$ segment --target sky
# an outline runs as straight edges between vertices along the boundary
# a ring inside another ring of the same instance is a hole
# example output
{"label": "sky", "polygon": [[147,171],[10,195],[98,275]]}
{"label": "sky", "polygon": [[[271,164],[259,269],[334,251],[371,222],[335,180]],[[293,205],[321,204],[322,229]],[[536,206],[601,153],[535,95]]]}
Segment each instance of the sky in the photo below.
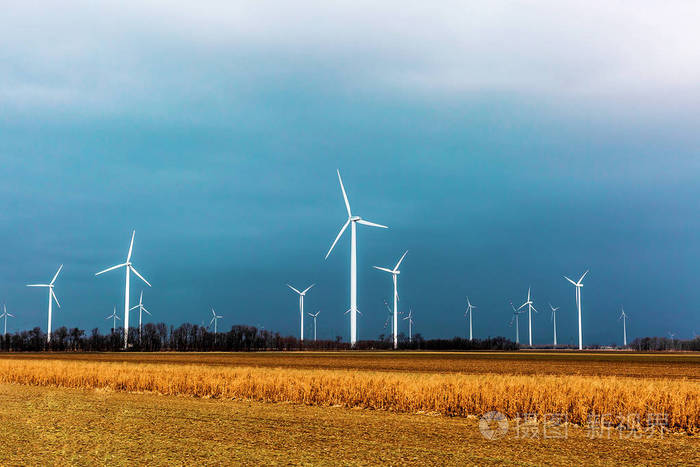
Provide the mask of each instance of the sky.
{"label": "sky", "polygon": [[[416,331],[427,338],[466,336],[466,296],[474,303],[474,337],[515,336],[510,302],[520,305],[532,288],[534,344],[552,342],[550,303],[561,308],[557,317],[559,343],[574,343],[577,332],[574,289],[562,276],[577,277],[590,268],[582,290],[584,344],[622,343],[621,305],[629,315],[628,336],[669,335],[687,338],[700,331],[698,279],[700,215],[700,39],[696,24],[700,6],[694,2],[611,1],[592,9],[578,1],[415,2],[272,2],[70,1],[60,3],[33,1],[4,3],[0,29],[0,300],[16,318],[8,320],[8,331],[46,325],[46,293],[24,285],[49,281],[60,264],[65,264],[55,289],[62,308],[54,312],[54,326],[110,329],[112,307],[123,308],[123,272],[94,273],[124,260],[135,228],[134,265],[154,286],[144,288],[144,303],[158,322],[208,324],[213,306],[222,317],[218,329],[246,323],[294,336],[299,331],[298,299],[286,284],[300,288],[316,283],[304,302],[308,312],[319,311],[318,338],[349,337],[349,236],[343,237],[327,260],[323,258],[347,216],[335,171],[340,168],[353,212],[390,229],[358,228],[358,331],[360,340],[387,333],[384,301],[392,297],[391,277],[371,266],[392,266],[407,249],[399,280],[400,310],[413,309]],[[144,284],[132,277],[132,303]]]}

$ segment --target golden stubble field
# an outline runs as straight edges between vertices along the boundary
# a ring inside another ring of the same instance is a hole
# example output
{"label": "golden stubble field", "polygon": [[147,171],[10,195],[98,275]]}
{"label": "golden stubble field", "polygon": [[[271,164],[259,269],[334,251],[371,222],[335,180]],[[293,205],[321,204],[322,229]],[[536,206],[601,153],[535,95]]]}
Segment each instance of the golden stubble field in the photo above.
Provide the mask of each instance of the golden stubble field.
{"label": "golden stubble field", "polygon": [[[153,411],[148,404],[171,405],[186,414],[191,410],[246,412],[246,425],[259,417],[262,425],[291,411],[302,417],[322,418],[339,435],[351,425],[359,430],[351,440],[371,435],[384,440],[387,434],[371,419],[394,427],[396,420],[409,420],[425,428],[425,437],[444,432],[431,447],[417,439],[415,462],[426,462],[433,454],[432,464],[444,459],[474,463],[528,461],[510,456],[518,452],[534,459],[557,458],[555,448],[590,461],[592,453],[580,452],[580,446],[601,443],[598,454],[614,449],[651,456],[698,454],[700,421],[700,357],[691,354],[543,353],[304,352],[300,353],[112,354],[7,354],[0,356],[0,397],[8,398],[7,415],[38,411],[61,412],[78,427],[83,425],[92,405],[97,404],[109,413],[113,409],[97,402],[120,400],[129,408],[121,418],[138,418]],[[494,409],[514,420],[521,414],[565,414],[572,423],[570,439],[538,444],[531,440],[516,439],[508,450],[499,442],[483,440],[477,429],[475,417]],[[663,413],[668,422],[668,434],[657,441],[641,439],[585,440],[584,430],[590,414],[637,415],[642,424],[651,416]],[[357,459],[407,461],[394,445],[378,442]],[[237,418],[225,421],[213,417],[208,429],[224,440],[229,432],[226,424],[243,423]],[[266,446],[277,437],[271,427],[262,431],[254,429],[252,446]],[[280,428],[279,440],[298,431],[317,437],[323,435],[316,423],[309,427]],[[145,435],[150,444],[162,445],[165,434],[152,426]],[[480,443],[482,451],[465,451],[455,440],[455,436]],[[44,434],[46,420],[41,415],[27,419],[23,434],[36,422],[42,426],[33,428]],[[103,459],[105,445],[95,445],[95,458],[82,453],[76,459]],[[322,448],[322,444],[294,437],[302,449]],[[299,462],[317,462],[323,458],[294,452]],[[60,439],[67,426],[59,422],[54,434]],[[336,462],[352,463],[352,457],[339,456]],[[356,417],[366,421],[362,426],[348,422]],[[271,454],[267,461],[285,461]],[[346,421],[339,425],[333,423],[335,417]],[[404,431],[398,430],[393,435],[404,438]],[[235,446],[241,438],[228,439]],[[460,431],[447,437],[451,429]],[[184,414],[175,420],[188,420]],[[183,441],[171,440],[166,445]]]}

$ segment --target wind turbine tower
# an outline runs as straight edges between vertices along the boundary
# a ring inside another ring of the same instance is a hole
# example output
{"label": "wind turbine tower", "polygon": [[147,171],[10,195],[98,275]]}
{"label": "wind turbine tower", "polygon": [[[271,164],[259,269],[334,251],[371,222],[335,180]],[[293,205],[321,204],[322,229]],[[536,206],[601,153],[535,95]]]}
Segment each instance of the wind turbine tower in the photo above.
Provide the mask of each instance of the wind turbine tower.
{"label": "wind turbine tower", "polygon": [[623,343],[624,347],[627,347],[627,340],[626,325],[626,321],[628,317],[625,312],[623,307],[621,307],[621,313],[619,318],[617,319],[623,321]]}
{"label": "wind turbine tower", "polygon": [[516,327],[516,344],[519,344],[519,314],[520,314],[524,313],[514,307],[513,303],[511,301],[511,305],[513,312],[513,316],[510,322],[510,326],[512,326],[513,322],[514,321],[515,321]]}
{"label": "wind turbine tower", "polygon": [[300,342],[304,343],[303,342],[304,332],[304,298],[306,294],[315,284],[311,285],[302,291],[300,291],[292,286],[287,284],[289,288],[295,292],[299,295],[299,300],[300,322]]}
{"label": "wind turbine tower", "polygon": [[213,322],[214,325],[214,329],[215,339],[218,332],[217,327],[218,319],[220,319],[224,317],[216,314],[213,308],[212,309],[212,314],[213,316],[209,324],[210,327]]}
{"label": "wind turbine tower", "polygon": [[409,342],[412,342],[412,325],[414,324],[413,320],[412,309],[409,309],[409,313],[405,318],[404,316],[403,320],[408,320],[409,328]]}
{"label": "wind turbine tower", "polygon": [[465,318],[468,314],[469,318],[469,341],[472,341],[472,310],[476,308],[478,308],[477,307],[471,304],[468,296],[467,298],[468,306],[466,311],[465,312]]}
{"label": "wind turbine tower", "polygon": [[522,309],[523,307],[527,306],[528,316],[528,322],[529,342],[529,346],[532,347],[532,328],[531,321],[532,311],[538,312],[533,305],[533,302],[531,298],[531,292],[529,287],[528,292],[527,301],[518,308],[518,310]]}
{"label": "wind turbine tower", "polygon": [[550,304],[549,305],[551,309],[551,315],[553,322],[553,330],[554,334],[553,345],[557,347],[557,336],[556,317],[556,313],[559,309],[559,307],[553,307],[550,302]]}
{"label": "wind turbine tower", "polygon": [[340,174],[338,169],[337,173],[344,201],[348,215],[348,219],[342,227],[336,238],[325,257],[327,259],[336,244],[349,225],[351,226],[351,243],[350,266],[350,306],[349,310],[351,314],[350,319],[350,336],[351,346],[355,346],[357,339],[357,281],[356,224],[382,228],[389,228],[386,226],[374,223],[365,220],[358,216],[353,216],[351,210],[347,195],[344,188]]}
{"label": "wind turbine tower", "polygon": [[578,334],[579,350],[583,350],[582,341],[582,314],[581,307],[582,309],[581,300],[581,289],[583,286],[582,281],[589,271],[587,269],[577,282],[575,282],[566,276],[564,276],[565,279],[575,286],[576,298],[576,304],[578,311]]}
{"label": "wind turbine tower", "polygon": [[57,278],[63,267],[62,263],[51,281],[47,284],[30,284],[26,286],[31,287],[44,287],[48,288],[48,316],[47,339],[47,343],[50,343],[51,338],[52,320],[52,303],[54,300],[60,309],[60,304],[58,301],[54,291],[54,285]]}
{"label": "wind turbine tower", "polygon": [[115,333],[116,331],[116,320],[122,320],[117,316],[116,311],[116,304],[114,307],[113,314],[106,317],[105,319],[107,320],[111,318],[112,320],[113,318],[113,325],[112,332]]}
{"label": "wind turbine tower", "polygon": [[398,276],[400,273],[399,267],[407,254],[407,250],[399,260],[396,265],[393,269],[384,268],[376,266],[373,268],[392,274],[393,283],[394,289],[394,298],[393,302],[394,306],[393,311],[393,348],[397,350],[397,342],[398,344],[397,335],[398,313],[398,302],[399,298],[398,294],[397,283]]}
{"label": "wind turbine tower", "polygon": [[0,318],[4,318],[4,334],[2,335],[6,336],[7,334],[7,318],[9,317],[13,317],[15,316],[7,312],[6,306],[7,305],[3,304],[3,312],[0,316]]}
{"label": "wind turbine tower", "polygon": [[317,338],[316,339],[317,327],[317,318],[320,312],[320,310],[315,313],[316,314],[308,313],[307,313],[309,316],[313,318],[314,328],[314,342],[316,342]]}
{"label": "wind turbine tower", "polygon": [[143,291],[141,291],[140,296],[139,303],[133,307],[132,306],[131,310],[138,309],[139,311],[139,343],[141,343],[142,339],[142,313],[144,312],[148,314],[149,315],[151,315],[149,311],[144,307],[142,302],[143,296]]}
{"label": "wind turbine tower", "polygon": [[135,232],[134,229],[132,236],[128,252],[125,263],[119,264],[106,269],[95,274],[97,276],[109,271],[124,267],[125,269],[125,290],[124,313],[125,318],[124,321],[124,348],[128,348],[129,315],[130,307],[129,308],[130,294],[130,271],[135,274],[151,288],[151,284],[132,266],[131,259],[133,248]]}

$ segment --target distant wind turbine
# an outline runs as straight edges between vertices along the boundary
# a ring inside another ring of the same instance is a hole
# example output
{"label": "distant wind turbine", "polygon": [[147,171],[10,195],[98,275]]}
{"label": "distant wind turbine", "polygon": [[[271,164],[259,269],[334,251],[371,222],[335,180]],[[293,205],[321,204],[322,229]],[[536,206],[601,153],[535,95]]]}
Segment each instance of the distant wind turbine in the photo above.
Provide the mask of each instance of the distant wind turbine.
{"label": "distant wind turbine", "polygon": [[129,314],[130,309],[129,305],[130,297],[130,272],[133,272],[151,288],[151,284],[132,266],[131,259],[133,249],[135,230],[133,230],[129,249],[125,263],[119,264],[106,269],[95,274],[97,276],[109,271],[123,267],[125,268],[125,291],[124,314],[125,317],[124,322],[124,348],[128,347]]}
{"label": "distant wind turbine", "polygon": [[211,310],[213,316],[209,324],[210,327],[213,322],[214,326],[214,333],[216,337],[217,331],[217,325],[218,319],[220,319],[224,317],[216,314],[213,308]]}
{"label": "distant wind turbine", "polygon": [[0,318],[4,318],[4,331],[3,335],[6,336],[7,334],[7,318],[9,317],[13,317],[15,316],[7,312],[6,306],[7,305],[3,304],[3,312],[0,316]]}
{"label": "distant wind turbine", "polygon": [[532,311],[538,312],[533,305],[533,301],[531,299],[531,293],[529,287],[527,301],[518,308],[518,311],[527,305],[528,319],[529,344],[530,348],[532,345],[532,320],[531,322]]}
{"label": "distant wind turbine", "polygon": [[627,345],[626,321],[628,318],[624,310],[624,307],[621,306],[621,313],[619,318],[617,319],[623,321],[623,344],[625,348]]}
{"label": "distant wind turbine", "polygon": [[131,310],[138,309],[139,311],[139,343],[141,343],[142,339],[142,313],[144,312],[148,314],[148,315],[152,315],[151,314],[143,305],[142,298],[143,300],[143,292],[142,290],[140,294],[139,302],[138,304],[131,308]]}
{"label": "distant wind turbine", "polygon": [[409,342],[412,342],[412,326],[414,323],[413,318],[412,309],[409,308],[409,313],[405,318],[404,316],[403,320],[408,320],[409,328]]}
{"label": "distant wind turbine", "polygon": [[60,305],[54,292],[54,284],[58,276],[62,269],[63,265],[61,264],[53,278],[49,284],[30,284],[26,286],[31,287],[48,287],[48,318],[47,339],[47,343],[49,343],[51,339],[52,319],[52,301],[56,300],[55,301],[58,307],[60,308]]}
{"label": "distant wind turbine", "polygon": [[514,306],[512,302],[510,302],[513,312],[513,316],[509,324],[511,327],[513,323],[515,320],[516,328],[516,344],[519,344],[519,314],[525,313],[524,312],[517,310]]}
{"label": "distant wind turbine", "polygon": [[115,304],[113,314],[105,318],[107,320],[111,318],[113,319],[113,325],[112,332],[115,333],[116,331],[116,320],[122,320],[117,316],[116,311],[116,306]]}
{"label": "distant wind turbine", "polygon": [[576,296],[576,304],[578,311],[578,334],[579,350],[583,350],[582,339],[582,316],[581,293],[581,289],[583,286],[582,281],[589,271],[587,269],[577,282],[575,282],[571,279],[566,276],[564,276],[565,279],[575,286]]}
{"label": "distant wind turbine", "polygon": [[302,291],[300,291],[289,284],[287,284],[289,288],[295,292],[299,295],[299,300],[300,322],[300,342],[304,343],[303,342],[304,334],[304,298],[306,294],[315,284],[311,285]]}
{"label": "distant wind turbine", "polygon": [[468,304],[467,309],[465,312],[465,317],[469,316],[469,341],[472,341],[472,310],[477,308],[477,307],[471,304],[468,296],[467,299]]}
{"label": "distant wind turbine", "polygon": [[367,221],[358,216],[353,216],[351,210],[347,195],[344,188],[340,174],[338,169],[337,173],[345,205],[348,213],[348,217],[326,255],[326,260],[336,244],[349,225],[351,226],[351,244],[350,267],[350,306],[349,310],[351,314],[350,319],[350,334],[351,346],[355,346],[357,339],[357,283],[356,224],[360,224],[373,227],[389,228],[385,226]]}
{"label": "distant wind turbine", "polygon": [[397,285],[397,279],[400,272],[399,267],[404,259],[408,251],[406,251],[399,260],[394,268],[390,269],[376,266],[373,268],[392,274],[393,284],[394,288],[393,301],[394,306],[393,311],[393,348],[397,349],[398,344],[397,335],[398,313],[398,301],[399,299]]}
{"label": "distant wind turbine", "polygon": [[317,321],[317,318],[320,312],[320,310],[315,313],[316,314],[308,313],[307,313],[309,316],[313,318],[314,326],[314,342],[316,342]]}
{"label": "distant wind turbine", "polygon": [[551,303],[549,303],[549,305],[551,309],[551,317],[553,321],[553,328],[554,336],[553,345],[557,347],[557,336],[556,317],[556,313],[559,309],[559,307],[553,307]]}

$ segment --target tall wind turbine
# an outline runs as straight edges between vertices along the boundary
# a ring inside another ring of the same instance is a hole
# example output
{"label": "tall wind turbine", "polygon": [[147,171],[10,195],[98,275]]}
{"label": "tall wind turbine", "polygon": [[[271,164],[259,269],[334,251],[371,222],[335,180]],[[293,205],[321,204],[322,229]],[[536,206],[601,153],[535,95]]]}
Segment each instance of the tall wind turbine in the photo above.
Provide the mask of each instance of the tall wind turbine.
{"label": "tall wind turbine", "polygon": [[124,348],[127,348],[128,344],[129,316],[130,306],[129,308],[130,292],[130,272],[133,272],[151,288],[151,285],[133,266],[131,262],[131,257],[134,243],[135,229],[132,233],[131,242],[125,263],[119,264],[106,269],[95,274],[97,276],[109,271],[123,267],[125,268],[125,284],[124,321]]}
{"label": "tall wind turbine", "polygon": [[304,298],[306,294],[315,284],[311,285],[302,291],[300,291],[289,284],[286,285],[291,289],[299,295],[299,300],[300,322],[300,342],[304,343],[303,342],[304,330]]}
{"label": "tall wind turbine", "polygon": [[48,287],[48,316],[47,339],[47,343],[49,343],[51,339],[52,319],[52,301],[55,300],[56,304],[60,309],[60,305],[54,292],[54,284],[58,276],[62,269],[63,265],[61,264],[59,268],[53,278],[49,284],[30,284],[26,286],[31,287]]}
{"label": "tall wind turbine", "polygon": [[142,339],[142,313],[144,312],[148,314],[149,315],[151,315],[149,311],[144,307],[142,302],[143,296],[143,291],[141,291],[140,296],[139,303],[133,307],[132,306],[131,310],[138,309],[139,311],[139,343],[141,343]]}
{"label": "tall wind turbine", "polygon": [[478,308],[477,307],[471,304],[468,296],[467,298],[468,306],[466,311],[465,312],[465,317],[469,316],[469,341],[472,341],[472,310],[476,308]]}
{"label": "tall wind turbine", "polygon": [[315,313],[316,314],[308,313],[307,313],[309,316],[313,318],[314,326],[314,342],[316,342],[316,337],[317,325],[316,327],[317,322],[317,318],[320,312],[320,310]]}
{"label": "tall wind turbine", "polygon": [[553,307],[551,303],[549,304],[551,311],[551,315],[553,322],[553,330],[554,334],[553,345],[557,347],[557,336],[556,317],[556,313],[559,309],[559,307]]}
{"label": "tall wind turbine", "polygon": [[625,312],[623,307],[621,305],[621,312],[620,316],[617,320],[623,320],[623,339],[624,347],[628,346],[627,345],[626,321],[628,317]]}
{"label": "tall wind turbine", "polygon": [[7,305],[3,304],[3,312],[0,316],[0,318],[4,318],[4,331],[3,336],[7,336],[7,318],[9,317],[13,317],[15,316],[7,312],[6,306]]}
{"label": "tall wind turbine", "polygon": [[527,301],[518,308],[518,310],[522,309],[523,307],[527,306],[528,316],[528,322],[529,342],[529,346],[532,347],[532,328],[531,321],[532,311],[538,312],[533,305],[531,298],[530,288],[529,287]]}
{"label": "tall wind turbine", "polygon": [[581,289],[583,286],[582,281],[589,271],[587,269],[577,282],[575,282],[566,276],[564,276],[565,279],[575,286],[576,298],[576,304],[578,311],[578,332],[579,346],[579,350],[583,350],[582,341],[582,330],[581,293]]}
{"label": "tall wind turbine", "polygon": [[408,320],[409,328],[409,342],[412,342],[412,325],[414,324],[412,312],[412,309],[409,309],[409,313],[405,318],[404,316],[403,320]]}
{"label": "tall wind turbine", "polygon": [[348,214],[348,218],[330,248],[326,256],[327,258],[342,235],[349,225],[351,226],[351,244],[350,267],[350,306],[349,310],[351,314],[350,320],[351,330],[351,344],[354,348],[357,340],[357,265],[356,242],[356,224],[382,228],[388,228],[386,226],[370,222],[362,219],[361,217],[352,215],[347,195],[344,188],[340,174],[338,169],[337,173],[343,197]]}
{"label": "tall wind turbine", "polygon": [[513,321],[515,321],[516,327],[516,344],[519,344],[519,314],[525,313],[523,312],[525,311],[520,311],[514,307],[513,303],[511,302],[511,306],[513,310],[513,316],[509,324],[511,327],[513,323]]}
{"label": "tall wind turbine", "polygon": [[384,268],[376,266],[373,267],[377,269],[392,274],[394,290],[394,298],[393,302],[394,306],[393,311],[393,345],[394,349],[397,349],[397,334],[398,312],[398,299],[399,301],[397,286],[397,279],[400,272],[399,267],[408,252],[406,251],[399,260],[396,265],[393,269]]}
{"label": "tall wind turbine", "polygon": [[217,325],[218,319],[220,319],[224,317],[216,314],[213,308],[212,309],[212,314],[213,316],[209,324],[210,327],[213,322],[214,326],[214,333],[216,337],[217,331]]}
{"label": "tall wind turbine", "polygon": [[113,333],[116,332],[116,320],[122,320],[117,316],[116,311],[116,306],[115,304],[113,314],[106,317],[105,319],[107,320],[111,318],[113,319],[113,326],[112,331]]}

